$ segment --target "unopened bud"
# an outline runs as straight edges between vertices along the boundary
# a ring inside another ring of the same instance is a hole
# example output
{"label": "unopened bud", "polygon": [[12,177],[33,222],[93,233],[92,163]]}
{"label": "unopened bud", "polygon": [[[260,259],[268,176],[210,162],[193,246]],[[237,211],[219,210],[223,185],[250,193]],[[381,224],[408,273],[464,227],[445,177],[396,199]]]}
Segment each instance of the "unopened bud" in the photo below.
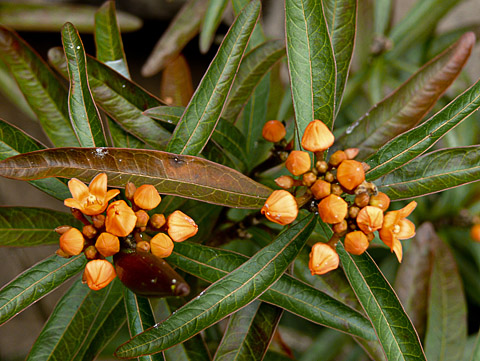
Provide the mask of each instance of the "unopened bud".
{"label": "unopened bud", "polygon": [[127,205],[125,201],[121,200],[112,203],[108,206],[107,211],[107,215],[105,224],[106,226],[106,231],[110,233],[119,237],[124,237],[128,235],[132,232],[135,227],[136,221],[136,216],[133,210]]}
{"label": "unopened bud", "polygon": [[324,180],[331,183],[335,181],[335,177],[333,173],[328,171],[325,173]]}
{"label": "unopened bud", "polygon": [[96,246],[91,245],[86,248],[84,252],[85,256],[88,260],[92,260],[96,258],[97,256],[97,251],[95,247]]}
{"label": "unopened bud", "polygon": [[83,280],[87,283],[89,288],[93,290],[99,290],[107,286],[116,276],[115,270],[112,264],[106,260],[97,259],[99,260],[93,260],[87,263],[84,273]]}
{"label": "unopened bud", "polygon": [[379,192],[375,195],[371,195],[369,202],[370,205],[381,209],[382,211],[386,211],[389,207],[390,203],[390,199],[385,193]]}
{"label": "unopened bud", "polygon": [[275,223],[283,225],[289,224],[293,222],[296,218],[298,214],[298,206],[296,201],[292,194],[284,190],[276,190],[269,196],[261,210],[261,213],[265,215],[267,219]]}
{"label": "unopened bud", "polygon": [[367,236],[361,231],[356,231],[348,233],[345,237],[344,246],[346,251],[352,254],[356,255],[360,255],[364,253],[369,246],[369,242]]}
{"label": "unopened bud", "polygon": [[120,243],[118,237],[112,234],[106,232],[102,232],[99,236],[96,241],[95,246],[99,253],[103,255],[104,257],[108,257],[113,255],[119,252],[120,248]]}
{"label": "unopened bud", "polygon": [[311,166],[311,162],[309,153],[301,151],[292,151],[289,155],[286,161],[285,166],[293,175],[297,176],[302,174],[310,170]]}
{"label": "unopened bud", "polygon": [[66,253],[61,249],[59,249],[61,248],[57,249],[55,253],[56,253],[57,256],[64,258],[70,258],[71,256]]}
{"label": "unopened bud", "polygon": [[134,196],[136,189],[136,188],[135,184],[131,182],[127,182],[127,183],[125,186],[125,196],[128,200],[132,200]]}
{"label": "unopened bud", "polygon": [[137,242],[136,246],[136,250],[142,252],[150,252],[151,246],[149,242],[145,241],[139,241],[141,242]]}
{"label": "unopened bud", "polygon": [[275,179],[275,183],[280,187],[284,189],[288,189],[294,186],[295,182],[295,181],[292,177],[284,175]]}
{"label": "unopened bud", "polygon": [[341,196],[344,192],[342,187],[338,184],[332,184],[331,189],[331,193],[336,195]]}
{"label": "unopened bud", "polygon": [[325,198],[320,202],[318,206],[319,214],[323,222],[333,224],[341,222],[347,215],[348,207],[347,203],[343,199],[336,195],[331,194]]}
{"label": "unopened bud", "polygon": [[347,221],[344,219],[342,222],[334,224],[332,228],[333,232],[338,234],[342,234],[343,232],[347,231],[348,227]]}
{"label": "unopened bud", "polygon": [[470,233],[471,237],[474,241],[480,242],[480,224],[475,224],[471,229]]}
{"label": "unopened bud", "polygon": [[349,149],[345,149],[344,151],[347,157],[347,159],[353,159],[358,155],[359,151],[359,149],[357,148],[347,148]]}
{"label": "unopened bud", "polygon": [[313,276],[314,275],[321,275],[329,272],[333,270],[338,268],[339,262],[339,257],[337,253],[331,246],[326,243],[319,243],[321,242],[315,244],[312,248],[310,255],[309,264],[309,268]]}
{"label": "unopened bud", "polygon": [[59,226],[55,228],[55,232],[59,234],[60,235],[62,235],[70,229],[73,227],[66,225],[62,225],[64,226]]}
{"label": "unopened bud", "polygon": [[155,256],[160,258],[164,258],[170,256],[174,248],[174,244],[171,238],[167,235],[163,233],[158,233],[150,240],[151,252]]}
{"label": "unopened bud", "polygon": [[351,206],[348,210],[348,214],[349,218],[356,219],[360,210],[361,209],[356,206]]}
{"label": "unopened bud", "polygon": [[366,207],[369,203],[370,198],[368,194],[369,193],[360,193],[362,194],[357,194],[354,200],[355,205],[356,205],[360,208]]}
{"label": "unopened bud", "polygon": [[304,186],[310,187],[317,179],[317,176],[312,172],[310,171],[306,173],[304,173],[302,178]]}
{"label": "unopened bud", "polygon": [[262,135],[265,140],[275,143],[278,142],[284,138],[286,134],[286,131],[285,127],[282,122],[281,122],[277,120],[270,120],[264,124],[262,131]]}
{"label": "unopened bud", "polygon": [[150,218],[149,222],[152,227],[158,229],[162,228],[166,223],[166,219],[164,215],[162,214],[153,214]]}
{"label": "unopened bud", "polygon": [[332,154],[329,160],[329,164],[334,167],[338,167],[341,163],[343,161],[347,159],[347,157],[346,153],[342,150],[338,150]]}
{"label": "unopened bud", "polygon": [[93,225],[96,229],[100,229],[104,227],[105,223],[105,217],[103,214],[99,214],[99,215],[92,216],[92,219]]}
{"label": "unopened bud", "polygon": [[346,189],[350,191],[354,189],[359,185],[365,180],[365,173],[361,163],[354,160],[344,160],[339,166],[337,170],[337,179],[342,186]]}
{"label": "unopened bud", "polygon": [[328,168],[328,163],[325,161],[317,161],[315,165],[316,170],[317,168],[318,173],[323,174],[327,172]]}
{"label": "unopened bud", "polygon": [[140,208],[147,210],[151,210],[159,205],[161,201],[161,197],[156,189],[153,185],[146,184],[141,186],[135,191],[133,199],[135,204]]}
{"label": "unopened bud", "polygon": [[310,189],[315,199],[321,199],[327,197],[331,192],[331,183],[319,179],[315,181],[315,182]]}
{"label": "unopened bud", "polygon": [[168,234],[173,241],[177,242],[181,242],[189,238],[194,236],[198,231],[198,227],[192,218],[191,218],[182,212],[178,210],[169,215],[167,220]]}
{"label": "unopened bud", "polygon": [[75,228],[71,228],[65,232],[60,238],[60,247],[63,252],[69,256],[78,255],[81,253],[84,247],[85,241],[83,234],[79,230]]}
{"label": "unopened bud", "polygon": [[97,230],[94,226],[90,224],[91,225],[85,225],[82,230],[83,235],[89,239],[91,239],[97,234]]}
{"label": "unopened bud", "polygon": [[301,142],[303,149],[313,152],[318,152],[323,151],[329,148],[334,142],[334,136],[330,130],[322,121],[318,120],[314,120],[309,123],[305,129]]}
{"label": "unopened bud", "polygon": [[142,209],[136,212],[135,211],[136,218],[137,216],[136,227],[146,227],[148,223],[150,217],[146,211]]}

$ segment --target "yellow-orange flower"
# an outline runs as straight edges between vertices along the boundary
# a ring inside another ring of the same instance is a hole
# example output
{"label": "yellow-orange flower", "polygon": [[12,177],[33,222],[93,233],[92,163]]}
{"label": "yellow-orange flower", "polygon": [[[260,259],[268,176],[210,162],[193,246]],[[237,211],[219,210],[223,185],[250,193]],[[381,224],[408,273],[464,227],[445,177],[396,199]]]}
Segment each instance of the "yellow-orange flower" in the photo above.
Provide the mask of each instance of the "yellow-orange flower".
{"label": "yellow-orange flower", "polygon": [[262,130],[262,135],[265,140],[275,143],[278,142],[284,138],[286,134],[286,130],[284,125],[280,121],[276,120],[271,120],[267,122],[266,122]]}
{"label": "yellow-orange flower", "polygon": [[413,201],[400,210],[387,212],[384,218],[382,227],[379,231],[379,235],[381,239],[396,255],[400,263],[402,259],[402,247],[399,240],[407,239],[413,237],[415,234],[415,225],[405,217],[410,215],[416,207],[417,203]]}
{"label": "yellow-orange flower", "polygon": [[331,183],[325,181],[320,179],[319,179],[315,181],[315,183],[311,186],[310,190],[315,198],[316,199],[321,199],[326,197],[331,194]]}
{"label": "yellow-orange flower", "polygon": [[480,242],[480,224],[475,224],[471,229],[470,234],[472,239],[478,242]]}
{"label": "yellow-orange flower", "polygon": [[339,262],[339,257],[336,251],[328,244],[319,242],[314,245],[311,250],[309,262],[309,268],[312,275],[321,275],[329,272],[334,269],[338,268]]}
{"label": "yellow-orange flower", "polygon": [[348,204],[340,197],[331,193],[330,195],[323,199],[318,205],[319,214],[323,222],[333,224],[341,222],[346,216],[348,211]]}
{"label": "yellow-orange flower", "polygon": [[298,214],[298,206],[296,201],[292,194],[284,190],[276,190],[269,196],[261,210],[261,213],[265,215],[267,219],[277,224],[284,225],[292,223],[296,218]]}
{"label": "yellow-orange flower", "polygon": [[311,162],[309,153],[301,151],[292,151],[289,155],[286,161],[285,166],[289,172],[296,176],[300,175],[310,170],[311,166]]}
{"label": "yellow-orange flower", "polygon": [[387,210],[390,204],[390,199],[385,193],[379,192],[375,195],[370,196],[369,205],[374,206],[379,208],[383,211]]}
{"label": "yellow-orange flower", "polygon": [[104,257],[108,257],[113,255],[119,252],[120,248],[120,242],[117,236],[114,235],[107,232],[102,232],[98,237],[96,241],[95,246],[99,253],[103,255]]}
{"label": "yellow-orange flower", "polygon": [[383,222],[383,211],[379,208],[372,206],[366,206],[360,210],[358,214],[356,219],[358,227],[365,233],[370,233],[382,228]]}
{"label": "yellow-orange flower", "polygon": [[369,243],[367,236],[361,231],[353,231],[355,232],[350,232],[345,236],[344,245],[346,251],[350,253],[355,255],[359,255],[363,254],[368,247]]}
{"label": "yellow-orange flower", "polygon": [[136,224],[137,218],[133,210],[129,207],[125,201],[121,200],[112,203],[108,206],[107,211],[107,215],[105,223],[106,231],[116,236],[120,237],[124,237],[130,234],[134,229]]}
{"label": "yellow-orange flower", "polygon": [[67,255],[71,256],[75,255],[79,255],[82,251],[84,247],[85,242],[83,234],[78,229],[74,228],[69,228],[60,238],[60,249]]}
{"label": "yellow-orange flower", "polygon": [[182,212],[178,210],[169,215],[167,221],[168,233],[171,239],[176,242],[181,242],[189,238],[194,236],[198,231],[198,227],[194,220]]}
{"label": "yellow-orange flower", "polygon": [[150,241],[150,249],[152,254],[160,258],[164,258],[170,256],[174,248],[174,244],[171,238],[167,235],[163,233],[157,233]]}
{"label": "yellow-orange flower", "polygon": [[112,264],[106,260],[99,259],[88,262],[85,268],[83,279],[87,284],[90,289],[95,290],[99,290],[105,287],[116,277],[116,273],[114,268]]}
{"label": "yellow-orange flower", "polygon": [[161,201],[161,197],[156,189],[153,185],[145,184],[136,189],[133,198],[136,205],[141,208],[146,210],[150,210],[158,206]]}
{"label": "yellow-orange flower", "polygon": [[91,216],[100,214],[106,209],[110,200],[119,194],[120,190],[111,190],[107,191],[107,175],[104,173],[100,173],[93,179],[88,187],[83,182],[73,177],[68,183],[68,187],[73,197],[74,198],[69,198],[64,201],[65,206],[78,209],[83,213]]}
{"label": "yellow-orange flower", "polygon": [[329,148],[334,142],[334,136],[330,130],[322,121],[318,120],[314,120],[308,124],[306,128],[301,141],[302,147],[306,150],[310,151],[315,152],[323,151]]}
{"label": "yellow-orange flower", "polygon": [[343,160],[340,164],[337,170],[337,180],[342,186],[348,190],[353,190],[365,180],[365,173],[363,168],[362,163],[354,160]]}

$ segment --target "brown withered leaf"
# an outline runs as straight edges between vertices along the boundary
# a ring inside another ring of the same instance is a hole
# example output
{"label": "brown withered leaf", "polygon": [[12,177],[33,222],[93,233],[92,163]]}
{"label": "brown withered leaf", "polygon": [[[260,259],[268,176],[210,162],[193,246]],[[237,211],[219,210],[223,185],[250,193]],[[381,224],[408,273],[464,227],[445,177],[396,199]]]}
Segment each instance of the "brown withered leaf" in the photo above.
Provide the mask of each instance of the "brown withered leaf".
{"label": "brown withered leaf", "polygon": [[186,106],[189,102],[193,94],[193,86],[190,68],[184,56],[181,53],[178,57],[168,63],[163,70],[161,82],[160,96],[165,103],[171,106]]}
{"label": "brown withered leaf", "polygon": [[201,158],[192,156],[183,156],[155,150],[144,150],[121,148],[55,148],[17,155],[0,162],[0,175],[9,178],[24,180],[30,180],[51,177],[76,178],[84,182],[90,182],[93,177],[102,171],[108,175],[109,186],[116,187],[124,187],[127,182],[132,182],[136,185],[153,184],[161,194],[169,194],[230,207],[256,209],[262,207],[267,197],[271,194],[272,190],[235,170]]}

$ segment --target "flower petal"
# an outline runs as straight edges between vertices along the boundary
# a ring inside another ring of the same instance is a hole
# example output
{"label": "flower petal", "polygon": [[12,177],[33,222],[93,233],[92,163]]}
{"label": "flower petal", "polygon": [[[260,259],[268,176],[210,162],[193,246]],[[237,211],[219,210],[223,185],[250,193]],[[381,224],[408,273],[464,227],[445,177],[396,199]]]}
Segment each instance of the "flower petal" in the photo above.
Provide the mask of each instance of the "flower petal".
{"label": "flower petal", "polygon": [[104,199],[107,193],[107,177],[106,173],[100,173],[92,180],[89,186],[89,190],[91,194],[92,194],[99,199]]}
{"label": "flower petal", "polygon": [[120,190],[116,189],[111,189],[113,190],[109,190],[106,194],[106,196],[105,203],[106,203],[115,197],[120,193]]}
{"label": "flower petal", "polygon": [[76,199],[73,198],[69,198],[64,200],[64,205],[71,208],[81,209],[82,206],[81,205]]}
{"label": "flower petal", "polygon": [[391,228],[383,228],[379,230],[379,236],[382,241],[390,248],[392,249],[395,238],[395,237]]}
{"label": "flower petal", "polygon": [[393,246],[391,249],[396,255],[399,262],[400,263],[401,263],[403,255],[402,247],[401,243],[398,239],[394,238]]}
{"label": "flower petal", "polygon": [[406,206],[398,211],[400,215],[401,218],[405,218],[409,216],[417,206],[417,202],[413,201]]}
{"label": "flower petal", "polygon": [[410,220],[406,219],[402,219],[397,223],[400,227],[400,231],[395,236],[399,239],[408,239],[414,236],[415,234],[415,225]]}
{"label": "flower petal", "polygon": [[73,197],[74,198],[80,201],[85,198],[89,195],[89,190],[87,186],[82,182],[76,178],[72,178],[68,183],[68,187]]}

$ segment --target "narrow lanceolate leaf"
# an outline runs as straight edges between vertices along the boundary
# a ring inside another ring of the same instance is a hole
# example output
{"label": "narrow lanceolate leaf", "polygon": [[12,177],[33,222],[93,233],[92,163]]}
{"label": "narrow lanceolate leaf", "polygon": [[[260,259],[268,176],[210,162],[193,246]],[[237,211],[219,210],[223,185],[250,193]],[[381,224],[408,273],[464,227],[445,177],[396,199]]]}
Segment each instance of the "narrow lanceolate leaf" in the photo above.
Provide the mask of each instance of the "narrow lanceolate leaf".
{"label": "narrow lanceolate leaf", "polygon": [[[126,288],[124,288],[124,299],[130,335],[132,337],[144,331],[155,324],[154,314],[149,299],[144,297],[138,296]],[[165,360],[162,353],[139,357],[139,361],[160,361]]]}
{"label": "narrow lanceolate leaf", "polygon": [[67,105],[68,95],[67,91],[48,66],[34,50],[27,44],[15,33],[5,27],[0,26],[0,56],[8,66],[12,74],[15,78],[19,87],[31,108],[38,118],[45,132],[54,145],[59,147],[64,146],[79,146],[78,141],[73,131],[69,118]]}
{"label": "narrow lanceolate leaf", "polygon": [[328,0],[323,1],[325,16],[331,39],[336,65],[336,81],[335,104],[335,111],[338,113],[347,79],[353,52],[356,32],[357,0]]}
{"label": "narrow lanceolate leaf", "polygon": [[130,79],[130,76],[124,51],[120,31],[117,20],[114,1],[109,0],[100,7],[95,14],[95,39],[97,59],[118,72],[125,77]]}
{"label": "narrow lanceolate leaf", "polygon": [[209,139],[219,119],[234,78],[254,27],[258,19],[260,10],[260,4],[259,0],[254,0],[241,12],[230,29],[210,66],[198,87],[175,130],[169,143],[167,150],[174,153],[196,155],[200,153]]}
{"label": "narrow lanceolate leaf", "polygon": [[67,61],[70,86],[68,107],[71,120],[80,145],[84,147],[93,147],[97,146],[102,147],[106,146],[106,143],[102,124],[98,110],[92,98],[87,78],[86,57],[82,42],[76,29],[71,23],[66,23],[62,29],[62,41]]}
{"label": "narrow lanceolate leaf", "polygon": [[467,338],[467,313],[465,295],[463,290],[462,281],[454,257],[449,248],[435,233],[431,240],[434,252],[433,259],[433,267],[430,280],[428,311],[428,321],[425,342],[425,352],[429,360],[441,360],[450,361],[461,360]]}
{"label": "narrow lanceolate leaf", "polygon": [[[163,149],[167,143],[171,134],[163,128],[156,122],[142,114],[143,111],[149,108],[162,105],[162,102],[130,80],[122,76],[117,72],[92,57],[87,56],[87,64],[89,85],[96,104],[100,107],[127,131],[146,143],[150,146],[156,148]],[[65,59],[61,51],[57,48],[51,48],[48,54],[49,60],[65,77]]]}
{"label": "narrow lanceolate leaf", "polygon": [[426,361],[425,355],[416,332],[411,322],[392,288],[368,253],[356,257],[345,251],[342,243],[338,241],[337,250],[347,277],[359,300],[372,323],[388,360],[397,360],[408,361],[421,360]]}
{"label": "narrow lanceolate leaf", "polygon": [[59,302],[36,341],[26,360],[38,361],[45,360],[82,360],[91,343],[95,340],[96,335],[110,315],[122,301],[122,284],[116,279],[100,291],[92,291],[79,280],[70,289]]}
{"label": "narrow lanceolate leaf", "polygon": [[175,106],[181,106],[185,107],[189,102],[193,94],[193,86],[190,68],[185,57],[181,54],[166,65],[162,73],[160,92],[160,96],[167,104]]}
{"label": "narrow lanceolate leaf", "polygon": [[0,290],[0,324],[2,324],[35,302],[39,300],[62,284],[64,282],[75,275],[83,269],[86,263],[86,258],[82,255],[67,259],[54,255],[46,259],[41,261],[18,276]]}
{"label": "narrow lanceolate leaf", "polygon": [[71,214],[61,212],[48,209],[23,207],[0,207],[0,246],[26,247],[58,243],[59,235],[53,230],[57,227],[63,225],[69,225],[73,227],[81,228],[82,226],[80,222],[73,218]]}
{"label": "narrow lanceolate leaf", "polygon": [[161,194],[177,195],[206,202],[231,207],[259,209],[271,193],[271,189],[256,182],[244,175],[232,169],[201,158],[190,156],[181,156],[165,152],[150,150],[140,150],[113,148],[59,148],[22,154],[0,162],[0,175],[10,178],[28,180],[55,176],[69,178],[75,177],[85,182],[89,181],[100,172],[104,172],[108,175],[110,187],[124,187],[129,180],[138,186],[145,184],[153,184]]}
{"label": "narrow lanceolate leaf", "polygon": [[302,135],[308,123],[315,119],[319,119],[332,129],[335,111],[336,71],[335,60],[321,0],[285,0],[286,24],[287,56],[295,115],[299,134]]}
{"label": "narrow lanceolate leaf", "polygon": [[480,146],[472,146],[468,147],[443,149],[433,152],[425,154],[399,169],[376,181],[380,191],[386,193],[392,199],[398,200],[412,198],[441,191],[480,180]]}
{"label": "narrow lanceolate leaf", "polygon": [[239,309],[247,305],[267,290],[269,286],[277,281],[304,245],[315,225],[314,216],[310,215],[281,233],[274,242],[260,251],[248,261],[231,273],[209,287],[200,295],[178,310],[157,327],[152,328],[132,339],[118,348],[115,354],[121,358],[126,358],[159,352],[187,339]]}
{"label": "narrow lanceolate leaf", "polygon": [[470,360],[471,361],[475,361],[479,359],[480,359],[480,330],[477,335],[475,343]]}
{"label": "narrow lanceolate leaf", "polygon": [[230,0],[209,0],[207,9],[201,25],[199,43],[200,51],[205,54],[209,49],[214,39],[216,31],[222,19],[224,11],[229,1]]}
{"label": "narrow lanceolate leaf", "polygon": [[[279,280],[260,296],[260,300],[267,302],[314,322],[368,340],[376,340],[373,329],[369,321],[362,315],[348,306],[336,300],[325,293],[285,273]],[[168,261],[185,271],[209,282],[215,282],[245,263],[249,258],[233,252],[190,243],[184,242],[176,245],[174,250]]]}
{"label": "narrow lanceolate leaf", "polygon": [[207,8],[208,0],[188,0],[172,21],[168,29],[163,33],[143,67],[141,72],[143,76],[152,76],[158,73],[167,63],[175,58],[181,52],[184,47],[194,36],[198,34],[199,28]]}
{"label": "narrow lanceolate leaf", "polygon": [[285,46],[283,41],[277,40],[272,40],[263,43],[246,54],[240,65],[238,72],[227,100],[227,104],[221,116],[230,121],[234,121],[238,116],[250,98],[255,88],[268,71],[285,55]]}
{"label": "narrow lanceolate leaf", "polygon": [[282,310],[274,306],[261,302],[257,300],[231,316],[222,340],[217,349],[214,359],[214,361],[248,360],[257,361],[261,361],[264,357],[275,331],[282,314]]}
{"label": "narrow lanceolate leaf", "polygon": [[[0,120],[0,160],[23,153],[25,153],[46,148],[45,146],[19,129],[1,119]],[[58,179],[50,178],[51,179],[46,179],[30,181],[29,183],[50,195],[58,199],[62,200],[71,196],[71,195],[65,183]]]}
{"label": "narrow lanceolate leaf", "polygon": [[339,143],[346,147],[356,147],[360,149],[358,158],[363,159],[372,154],[391,139],[415,126],[430,110],[439,98],[456,78],[469,58],[472,48],[475,43],[475,37],[472,33],[468,33],[463,36],[451,47],[421,68],[397,90],[372,108],[357,122],[350,126],[342,136],[338,139]]}
{"label": "narrow lanceolate leaf", "polygon": [[107,121],[108,127],[112,142],[112,146],[120,148],[128,148],[145,149],[149,147],[146,144],[138,139],[127,132],[117,123],[108,116],[107,117]]}

